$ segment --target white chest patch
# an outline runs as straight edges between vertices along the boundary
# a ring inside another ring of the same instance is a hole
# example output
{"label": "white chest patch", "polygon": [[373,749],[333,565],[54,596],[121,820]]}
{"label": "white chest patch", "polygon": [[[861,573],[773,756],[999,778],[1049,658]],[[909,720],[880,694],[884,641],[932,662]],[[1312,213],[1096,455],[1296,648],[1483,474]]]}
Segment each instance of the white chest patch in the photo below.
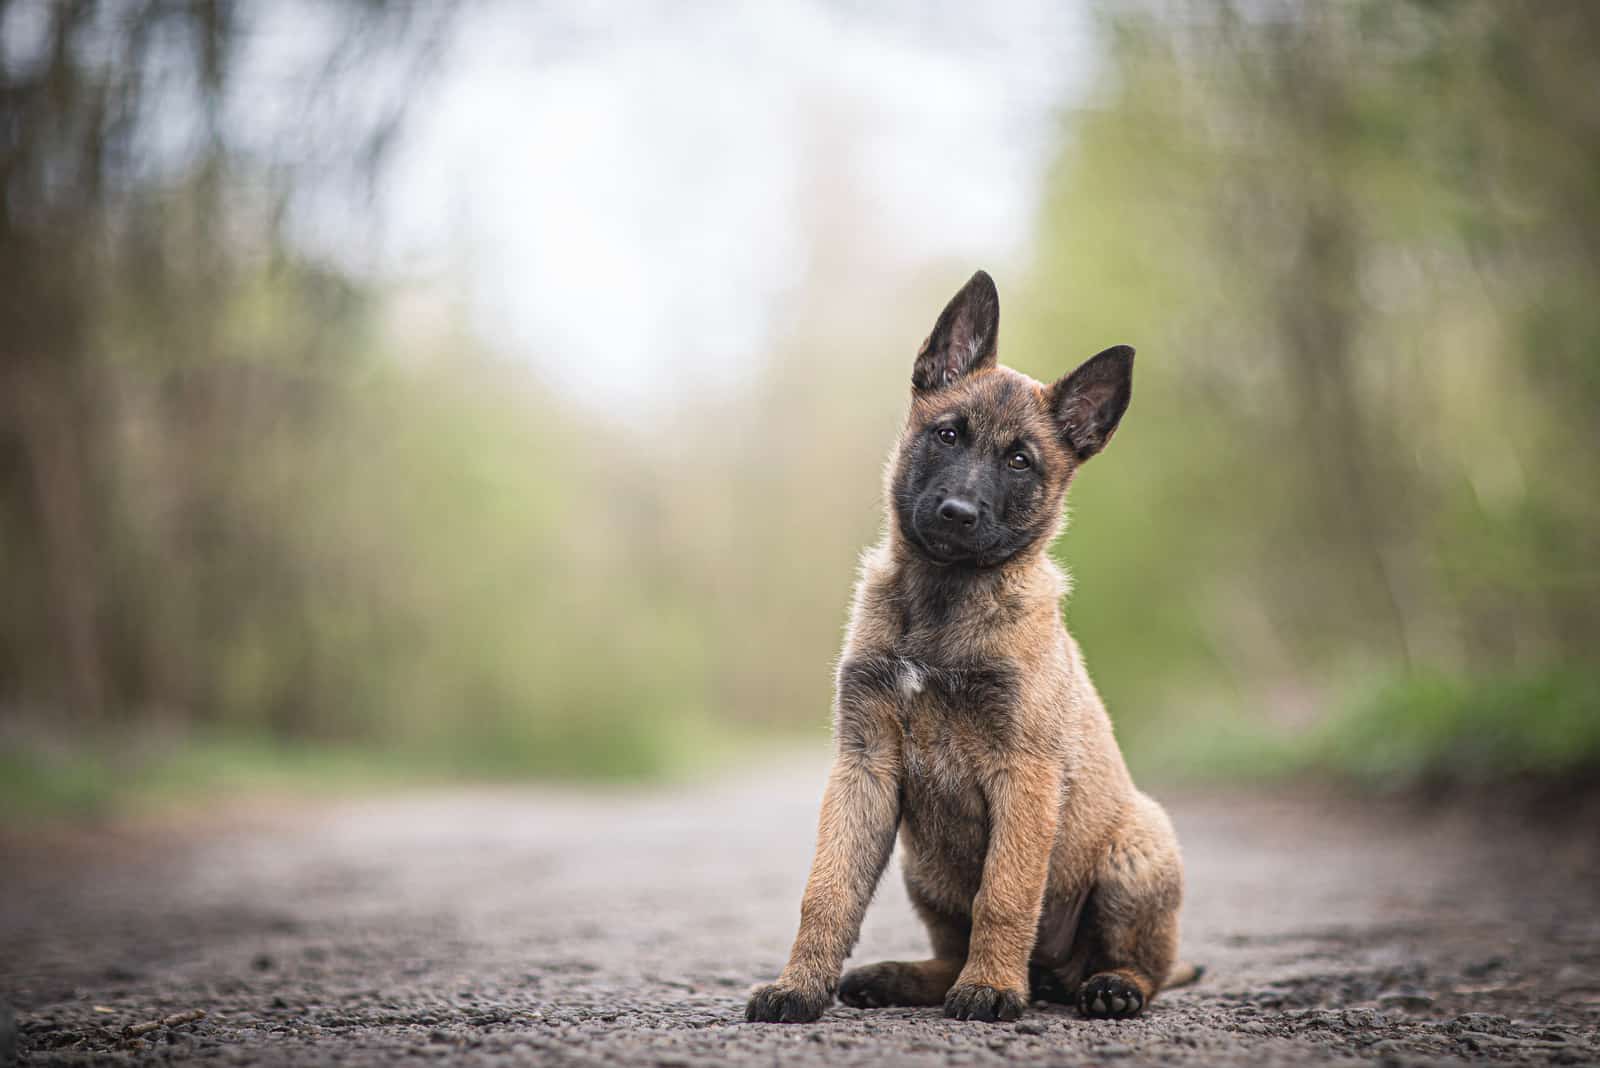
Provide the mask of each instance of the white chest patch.
{"label": "white chest patch", "polygon": [[921,667],[913,660],[901,658],[900,663],[898,684],[902,695],[908,698],[917,696],[923,691],[925,684],[925,676]]}

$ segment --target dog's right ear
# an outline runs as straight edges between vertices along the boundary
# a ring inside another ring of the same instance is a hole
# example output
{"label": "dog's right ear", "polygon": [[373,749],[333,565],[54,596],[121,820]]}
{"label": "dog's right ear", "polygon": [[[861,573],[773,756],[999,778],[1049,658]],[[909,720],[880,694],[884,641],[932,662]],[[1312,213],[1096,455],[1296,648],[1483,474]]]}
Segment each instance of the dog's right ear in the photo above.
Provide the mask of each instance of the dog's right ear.
{"label": "dog's right ear", "polygon": [[1063,440],[1082,463],[1104,448],[1116,430],[1131,398],[1131,380],[1135,351],[1131,346],[1118,345],[1099,353],[1050,387],[1049,402]]}
{"label": "dog's right ear", "polygon": [[918,393],[943,389],[963,376],[979,369],[994,366],[996,361],[999,312],[998,294],[994,282],[986,272],[979,270],[952,299],[941,314],[933,330],[920,349],[913,369],[913,386]]}

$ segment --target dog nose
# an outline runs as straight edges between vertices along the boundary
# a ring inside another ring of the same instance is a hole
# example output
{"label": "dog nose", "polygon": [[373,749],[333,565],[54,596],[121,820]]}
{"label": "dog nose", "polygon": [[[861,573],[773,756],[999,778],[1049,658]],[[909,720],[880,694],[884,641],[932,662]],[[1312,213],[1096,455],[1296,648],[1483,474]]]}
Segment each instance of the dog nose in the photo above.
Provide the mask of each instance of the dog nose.
{"label": "dog nose", "polygon": [[971,527],[976,523],[979,513],[977,506],[968,500],[956,497],[948,497],[939,506],[937,512],[940,518],[946,522],[966,527]]}

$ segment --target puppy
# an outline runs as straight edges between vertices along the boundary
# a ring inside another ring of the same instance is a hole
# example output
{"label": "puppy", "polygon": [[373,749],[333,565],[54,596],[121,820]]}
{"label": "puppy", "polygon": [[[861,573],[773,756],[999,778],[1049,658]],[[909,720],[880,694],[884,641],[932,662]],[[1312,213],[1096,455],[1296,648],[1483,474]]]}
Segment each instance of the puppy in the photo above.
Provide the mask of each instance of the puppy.
{"label": "puppy", "polygon": [[[755,989],[745,1013],[749,1021],[804,1022],[818,1020],[836,994],[849,1006],[933,1006],[960,1020],[1016,1020],[1032,997],[1074,1003],[1086,1017],[1121,1018],[1139,1014],[1162,986],[1194,977],[1191,967],[1174,974],[1183,875],[1177,841],[1163,809],[1134,786],[1114,738],[1111,723],[1058,610],[1069,584],[1045,551],[1063,527],[1063,499],[1076,470],[1108,444],[1130,402],[1133,348],[1109,348],[1049,386],[997,363],[998,296],[991,278],[980,270],[947,305],[914,362],[910,411],[887,470],[887,532],[864,557],[836,680],[834,760],[822,803],[816,850],[790,959],[776,982]],[[839,975],[898,834],[909,897],[929,933],[933,955],[927,960],[879,962]]]}

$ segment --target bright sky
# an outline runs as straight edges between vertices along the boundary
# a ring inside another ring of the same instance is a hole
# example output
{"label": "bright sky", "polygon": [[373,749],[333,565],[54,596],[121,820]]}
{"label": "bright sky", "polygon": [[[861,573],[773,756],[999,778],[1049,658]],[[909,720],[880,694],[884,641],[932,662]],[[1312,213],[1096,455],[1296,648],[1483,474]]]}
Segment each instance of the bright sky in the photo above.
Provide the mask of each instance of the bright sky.
{"label": "bright sky", "polygon": [[446,62],[414,109],[403,148],[391,164],[384,206],[395,265],[424,274],[468,270],[467,294],[479,330],[499,346],[547,362],[558,379],[583,392],[602,389],[654,394],[680,354],[732,368],[763,346],[776,301],[804,267],[809,228],[829,224],[840,181],[873,212],[874,254],[891,271],[946,257],[997,268],[1021,261],[1059,110],[1090,76],[1091,28],[1083,8],[1040,0],[990,4],[687,1],[677,3],[614,5],[467,4]]}

